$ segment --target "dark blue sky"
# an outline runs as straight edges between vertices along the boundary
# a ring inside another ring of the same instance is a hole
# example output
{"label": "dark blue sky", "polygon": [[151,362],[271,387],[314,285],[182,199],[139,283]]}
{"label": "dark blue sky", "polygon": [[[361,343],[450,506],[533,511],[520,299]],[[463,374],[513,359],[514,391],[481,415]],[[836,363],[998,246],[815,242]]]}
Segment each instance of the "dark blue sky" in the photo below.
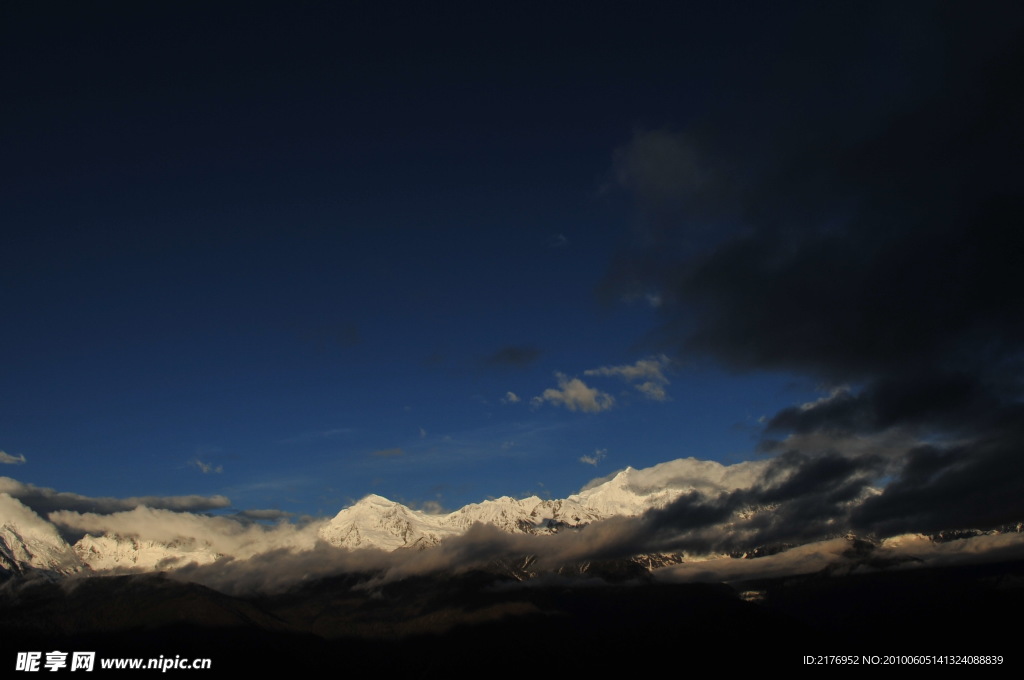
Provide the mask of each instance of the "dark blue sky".
{"label": "dark blue sky", "polygon": [[[880,321],[870,298],[820,288],[813,266],[764,276],[772,264],[717,268],[749,234],[840,233],[882,213],[899,222],[899,210],[879,206],[886,179],[872,168],[894,167],[890,190],[911,205],[930,200],[899,181],[915,171],[874,152],[932,102],[953,101],[950,115],[912,139],[922,148],[950,143],[971,95],[1011,47],[1021,14],[1010,4],[984,5],[968,17],[940,3],[836,7],[810,3],[580,3],[398,3],[352,8],[350,3],[255,3],[220,5],[60,4],[0,9],[0,53],[3,57],[0,284],[4,324],[0,339],[0,449],[26,461],[0,470],[19,481],[94,496],[224,494],[237,509],[276,508],[293,513],[330,514],[366,493],[451,507],[497,495],[568,495],[596,476],[689,455],[731,462],[766,454],[761,420],[842,387],[869,390],[882,370],[873,342],[851,336],[849,356],[826,353],[815,339]],[[861,283],[920,306],[920,289],[889,280],[890,241],[919,239],[922,230],[896,225],[866,246],[855,237],[830,272],[886,271]],[[736,287],[753,275],[811,296],[799,314],[769,298],[757,309],[736,302]],[[806,362],[759,340],[774,319]],[[830,296],[855,312],[839,326],[813,313]],[[786,238],[805,255],[822,243]],[[753,241],[768,254],[779,240]]]}

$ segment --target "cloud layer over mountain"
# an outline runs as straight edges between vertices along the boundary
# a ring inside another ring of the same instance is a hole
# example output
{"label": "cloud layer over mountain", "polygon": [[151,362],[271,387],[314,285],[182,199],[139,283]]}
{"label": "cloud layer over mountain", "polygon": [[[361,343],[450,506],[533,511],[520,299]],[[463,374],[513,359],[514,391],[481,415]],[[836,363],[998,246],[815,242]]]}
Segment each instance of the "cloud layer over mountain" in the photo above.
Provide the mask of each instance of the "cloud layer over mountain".
{"label": "cloud layer over mountain", "polygon": [[[357,509],[344,510],[337,519],[267,525],[240,516],[214,516],[142,506],[107,514],[61,510],[49,512],[48,519],[70,535],[92,534],[75,548],[83,561],[106,573],[157,568],[173,571],[176,578],[196,581],[225,591],[282,590],[300,582],[346,572],[376,572],[384,582],[439,570],[464,570],[531,555],[537,570],[557,570],[567,564],[629,558],[639,554],[684,553],[687,564],[659,573],[668,580],[726,580],[866,566],[844,534],[886,494],[871,484],[888,468],[884,456],[809,455],[790,450],[770,459],[728,465],[684,458],[641,470],[630,469],[596,481],[563,501],[497,499],[444,515],[426,516],[375,496],[357,505],[359,518],[325,533],[325,528]],[[880,548],[868,567],[914,564],[939,564],[1022,557],[1024,549],[1020,532],[974,533],[952,545],[936,543],[919,534],[886,541],[878,534],[864,534]],[[7,523],[23,537],[38,534],[48,545],[60,542],[54,526],[7,494]],[[522,522],[538,522],[538,510],[568,523],[560,529],[524,533]],[[414,539],[418,523],[438,527],[440,539],[432,543]],[[364,533],[357,550],[340,540],[353,528]],[[771,557],[751,561],[730,559],[727,555],[750,554],[765,550]],[[390,531],[386,549],[377,548],[372,535]],[[412,547],[393,551],[405,541]]]}

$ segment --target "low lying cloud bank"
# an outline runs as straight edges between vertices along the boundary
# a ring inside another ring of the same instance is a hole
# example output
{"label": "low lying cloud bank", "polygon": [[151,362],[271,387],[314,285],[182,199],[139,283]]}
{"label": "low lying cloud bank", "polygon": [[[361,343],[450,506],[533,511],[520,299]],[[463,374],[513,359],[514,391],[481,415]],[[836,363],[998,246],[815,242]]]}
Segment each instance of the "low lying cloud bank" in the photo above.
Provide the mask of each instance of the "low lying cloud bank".
{"label": "low lying cloud bank", "polygon": [[21,482],[8,477],[0,477],[0,493],[5,493],[17,499],[40,515],[45,515],[50,512],[65,510],[88,513],[112,513],[140,507],[178,511],[202,511],[220,509],[230,506],[230,500],[222,495],[206,496],[195,495],[181,496],[150,496],[123,498],[101,497],[92,497],[66,492],[59,492],[53,489]]}
{"label": "low lying cloud bank", "polygon": [[215,553],[237,559],[248,559],[258,554],[280,550],[308,550],[314,547],[316,540],[315,530],[308,526],[302,527],[287,523],[281,523],[271,526],[253,523],[245,523],[231,517],[211,516],[153,508],[143,506],[127,511],[104,515],[63,510],[50,513],[48,519],[58,526],[95,535],[110,534],[139,537],[147,540],[171,544],[185,537],[207,547]]}
{"label": "low lying cloud bank", "polygon": [[826,572],[833,574],[863,573],[881,570],[948,566],[1024,559],[1024,532],[980,535],[949,542],[936,541],[919,534],[898,537],[868,548],[867,554],[846,537],[812,543],[755,559],[739,559],[720,557],[662,568],[653,572],[658,580],[669,582],[733,582],[777,578]]}
{"label": "low lying cloud bank", "polygon": [[[628,474],[631,490],[648,495],[674,489],[676,500],[636,517],[617,517],[549,535],[513,534],[481,523],[428,549],[405,549],[389,552],[372,549],[347,550],[326,543],[318,533],[324,522],[263,524],[235,516],[214,516],[142,505],[106,514],[65,509],[49,512],[48,519],[67,533],[132,537],[165,545],[188,543],[189,554],[160,563],[179,578],[193,580],[225,591],[278,590],[306,581],[347,572],[375,572],[382,581],[442,570],[456,571],[489,566],[497,560],[533,555],[537,570],[557,569],[569,563],[627,558],[644,554],[684,554],[685,563],[658,573],[668,580],[736,580],[838,569],[878,569],[1024,557],[1024,535],[1020,531],[1019,499],[1005,497],[999,492],[1018,483],[991,478],[992,496],[971,495],[987,467],[1009,455],[1005,441],[964,441],[943,447],[892,437],[875,439],[875,446],[834,447],[815,456],[793,449],[766,459],[727,466],[711,461],[677,460]],[[934,542],[922,534],[958,529],[974,531],[961,540]],[[852,537],[873,548],[867,557],[853,549]],[[734,559],[751,553],[768,555],[754,559]],[[50,498],[79,498],[72,494],[50,494]],[[187,561],[202,550],[204,558]],[[139,568],[127,562],[118,569]]]}

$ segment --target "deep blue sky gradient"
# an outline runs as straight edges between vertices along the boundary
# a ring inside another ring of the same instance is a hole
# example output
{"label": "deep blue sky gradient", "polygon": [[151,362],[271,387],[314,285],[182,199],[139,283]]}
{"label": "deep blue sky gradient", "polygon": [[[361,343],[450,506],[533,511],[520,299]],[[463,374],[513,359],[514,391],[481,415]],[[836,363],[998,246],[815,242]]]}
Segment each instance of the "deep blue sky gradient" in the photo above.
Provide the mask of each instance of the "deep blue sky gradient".
{"label": "deep blue sky gradient", "polygon": [[[643,132],[692,130],[728,121],[725,149],[756,149],[734,175],[758,172],[788,121],[819,117],[869,127],[877,109],[943,89],[932,67],[949,39],[921,3],[891,9],[768,3],[385,3],[256,3],[230,4],[44,3],[0,10],[3,69],[0,279],[4,326],[0,339],[0,449],[27,461],[0,471],[23,482],[94,496],[225,494],[236,509],[275,508],[299,514],[331,514],[370,491],[413,504],[435,501],[449,508],[499,495],[567,495],[598,475],[687,456],[734,462],[755,457],[763,417],[824,394],[817,376],[775,371],[741,371],[677,352],[656,333],[664,318],[642,299],[607,293],[615,258],[642,242],[650,221],[621,177],[621,151]],[[614,377],[583,378],[618,400],[609,412],[583,413],[529,401],[557,384],[556,371],[571,377],[602,366],[621,366],[667,352],[668,401],[651,401]],[[723,217],[694,231],[681,248],[704,249],[737,225]],[[578,460],[606,450],[596,467]],[[509,390],[522,401],[502,403]]]}

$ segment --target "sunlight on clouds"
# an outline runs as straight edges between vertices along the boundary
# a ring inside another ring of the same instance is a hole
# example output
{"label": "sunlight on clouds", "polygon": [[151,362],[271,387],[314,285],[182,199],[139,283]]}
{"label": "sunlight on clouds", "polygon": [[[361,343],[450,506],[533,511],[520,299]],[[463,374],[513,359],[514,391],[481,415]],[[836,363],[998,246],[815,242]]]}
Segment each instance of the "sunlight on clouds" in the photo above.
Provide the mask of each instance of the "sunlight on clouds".
{"label": "sunlight on clouds", "polygon": [[132,510],[105,515],[75,512],[63,510],[50,513],[48,519],[55,524],[95,535],[111,534],[136,537],[169,544],[186,536],[208,546],[218,554],[243,559],[274,550],[310,550],[317,543],[316,524],[300,526],[284,522],[268,527],[260,524],[244,523],[228,517],[213,517],[191,513],[157,509],[141,506]]}
{"label": "sunlight on clouds", "polygon": [[532,403],[535,407],[541,405],[546,401],[557,405],[561,405],[572,411],[598,412],[610,409],[614,404],[614,398],[610,395],[588,386],[578,378],[568,378],[565,374],[555,373],[560,388],[548,388],[539,396],[533,398]]}
{"label": "sunlight on clouds", "polygon": [[0,451],[0,463],[5,464],[23,464],[27,461],[23,453],[17,456],[11,455],[1,450]]}
{"label": "sunlight on clouds", "polygon": [[828,390],[828,394],[810,402],[805,402],[798,407],[802,411],[808,411],[828,405],[840,399],[850,396],[852,391],[848,385],[839,385]]}
{"label": "sunlight on clouds", "polygon": [[670,361],[664,354],[659,356],[642,359],[631,365],[607,366],[584,371],[585,376],[595,376],[620,377],[648,398],[657,401],[664,401],[669,398],[664,388],[670,383],[664,373],[664,369],[669,365]]}

